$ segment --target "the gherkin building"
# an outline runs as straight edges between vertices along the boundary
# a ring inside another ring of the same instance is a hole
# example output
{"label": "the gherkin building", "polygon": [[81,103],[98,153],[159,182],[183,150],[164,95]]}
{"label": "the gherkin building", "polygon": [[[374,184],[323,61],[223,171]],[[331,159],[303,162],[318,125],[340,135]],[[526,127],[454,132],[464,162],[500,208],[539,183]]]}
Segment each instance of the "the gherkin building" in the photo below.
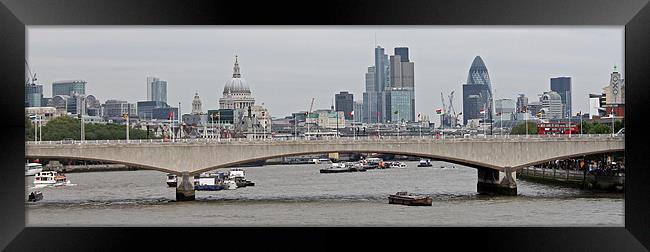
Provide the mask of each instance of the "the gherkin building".
{"label": "the gherkin building", "polygon": [[[463,86],[463,124],[466,125],[469,119],[480,119],[488,122],[491,121],[493,112],[492,103],[492,99],[491,84],[488,71],[483,60],[480,56],[476,56],[473,61],[469,70],[467,81]],[[479,113],[483,109],[485,110],[485,114]]]}

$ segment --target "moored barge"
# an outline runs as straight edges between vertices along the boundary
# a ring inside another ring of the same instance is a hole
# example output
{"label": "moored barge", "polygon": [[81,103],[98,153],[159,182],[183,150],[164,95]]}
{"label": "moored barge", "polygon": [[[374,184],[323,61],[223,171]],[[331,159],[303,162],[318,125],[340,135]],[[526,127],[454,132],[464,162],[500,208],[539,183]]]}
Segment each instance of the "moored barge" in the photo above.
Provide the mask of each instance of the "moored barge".
{"label": "moored barge", "polygon": [[396,194],[390,195],[389,196],[389,204],[399,204],[413,206],[431,206],[432,204],[432,199],[430,196],[422,195],[417,195],[409,194],[406,192],[397,192]]}

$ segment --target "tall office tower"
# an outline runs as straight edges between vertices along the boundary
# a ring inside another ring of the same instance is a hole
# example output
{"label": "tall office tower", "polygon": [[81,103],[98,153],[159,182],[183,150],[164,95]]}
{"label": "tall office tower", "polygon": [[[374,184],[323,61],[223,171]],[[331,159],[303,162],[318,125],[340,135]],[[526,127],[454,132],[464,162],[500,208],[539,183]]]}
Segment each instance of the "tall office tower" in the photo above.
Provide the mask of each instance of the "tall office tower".
{"label": "tall office tower", "polygon": [[375,66],[370,66],[372,67],[368,67],[368,71],[365,75],[366,87],[365,85],[366,90],[363,94],[363,107],[364,105],[363,121],[367,123],[375,123],[378,121],[378,117],[379,113],[378,108],[379,93],[376,88],[376,84],[375,79],[376,76],[375,71]]}
{"label": "tall office tower", "polygon": [[394,49],[394,53],[395,55],[399,55],[401,58],[402,62],[409,62],[409,54],[408,47],[397,47]]}
{"label": "tall office tower", "polygon": [[37,84],[31,83],[25,85],[25,107],[41,107],[42,105],[41,100],[42,102],[43,96],[43,86]]}
{"label": "tall office tower", "polygon": [[160,78],[154,77],[147,77],[147,100],[150,101],[159,101],[167,103],[167,82],[159,79]]}
{"label": "tall office tower", "polygon": [[[476,56],[473,61],[468,74],[468,78],[466,84],[463,84],[463,124],[467,124],[468,119],[485,119],[491,122],[493,113],[492,104],[492,99],[491,84],[487,68],[480,56]],[[481,108],[485,110],[485,114],[480,113]]]}
{"label": "tall office tower", "polygon": [[83,80],[68,80],[64,81],[57,81],[52,84],[52,97],[59,95],[75,96],[75,94],[80,95],[85,95],[85,85],[87,82]]}
{"label": "tall office tower", "polygon": [[373,112],[372,116],[377,118],[375,122],[382,123],[386,122],[390,117],[389,111],[386,110],[386,91],[390,83],[390,68],[388,59],[388,55],[385,54],[384,48],[377,46],[375,49],[375,77],[374,79],[375,83],[374,87],[377,94],[376,101],[377,109]]}
{"label": "tall office tower", "polygon": [[572,113],[571,106],[571,77],[558,77],[556,78],[550,78],[550,85],[551,91],[555,91],[560,95],[564,108],[562,112],[562,116],[559,118],[567,118],[571,117]]}
{"label": "tall office tower", "polygon": [[388,83],[387,78],[387,74],[386,70],[387,68],[386,64],[387,60],[386,61],[387,56],[384,52],[384,48],[377,46],[375,49],[375,89],[378,93],[384,91]]}
{"label": "tall office tower", "polygon": [[388,120],[393,122],[402,121],[415,121],[415,105],[414,82],[414,63],[408,60],[408,47],[399,47],[395,49],[395,55],[390,56],[390,85],[386,92],[386,103],[385,103],[388,113]]}
{"label": "tall office tower", "polygon": [[354,101],[353,114],[353,121],[355,122],[362,123],[363,121],[364,110],[363,101]]}
{"label": "tall office tower", "polygon": [[516,107],[517,113],[522,113],[526,112],[528,104],[528,98],[523,94],[519,94],[518,98],[517,96],[517,100]]}
{"label": "tall office tower", "polygon": [[342,111],[344,112],[344,116],[346,120],[352,120],[354,116],[350,113],[354,110],[354,103],[353,94],[350,93],[346,91],[343,91],[338,94],[335,94],[335,110],[338,111]]}

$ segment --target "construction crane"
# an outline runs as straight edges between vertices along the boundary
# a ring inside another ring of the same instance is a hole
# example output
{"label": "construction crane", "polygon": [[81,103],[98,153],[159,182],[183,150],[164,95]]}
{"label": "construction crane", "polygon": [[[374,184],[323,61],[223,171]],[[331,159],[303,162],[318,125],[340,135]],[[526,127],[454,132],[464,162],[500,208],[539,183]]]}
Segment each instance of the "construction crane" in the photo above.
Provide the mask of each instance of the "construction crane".
{"label": "construction crane", "polygon": [[[30,70],[27,60],[25,60],[25,65],[27,69],[26,75],[27,73],[26,80],[26,84],[35,84],[36,80],[37,80],[35,72],[32,76],[31,68]],[[31,78],[31,82],[30,80]]]}
{"label": "construction crane", "polygon": [[448,104],[447,108],[449,112],[450,118],[450,123],[451,127],[455,127],[457,125],[458,121],[458,114],[456,114],[454,109],[453,106],[454,91],[452,91],[449,96],[448,100],[449,102],[449,106]]}
{"label": "construction crane", "polygon": [[441,96],[442,110],[441,119],[440,123],[441,127],[444,127],[447,116],[446,114],[447,110],[446,106],[445,105],[445,101],[443,92],[441,92]]}
{"label": "construction crane", "polygon": [[307,132],[309,135],[310,129],[309,124],[307,122],[308,118],[312,111],[315,98],[312,98],[308,113],[307,112],[307,116],[305,120],[305,124],[307,124]]}

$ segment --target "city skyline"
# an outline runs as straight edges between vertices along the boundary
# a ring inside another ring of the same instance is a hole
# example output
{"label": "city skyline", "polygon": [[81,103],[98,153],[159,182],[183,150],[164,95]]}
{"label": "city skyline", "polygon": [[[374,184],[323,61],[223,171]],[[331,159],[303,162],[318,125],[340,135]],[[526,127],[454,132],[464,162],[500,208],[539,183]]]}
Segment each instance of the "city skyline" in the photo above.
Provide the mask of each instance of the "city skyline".
{"label": "city skyline", "polygon": [[[200,96],[205,110],[218,108],[222,89],[232,74],[232,58],[239,54],[243,72],[258,103],[267,105],[272,116],[281,118],[301,110],[307,110],[312,97],[316,98],[314,109],[329,108],[336,93],[347,91],[355,95],[355,101],[360,101],[365,87],[365,76],[368,66],[374,65],[374,49],[378,44],[389,51],[396,47],[409,47],[409,60],[417,63],[415,68],[416,114],[435,115],[434,109],[441,108],[440,92],[447,94],[453,90],[459,94],[467,77],[467,71],[475,56],[481,56],[489,70],[496,99],[507,98],[514,99],[522,92],[532,101],[537,100],[537,95],[550,90],[550,78],[567,76],[572,78],[573,112],[588,111],[588,94],[600,93],[609,80],[609,75],[616,64],[624,75],[623,54],[623,27],[537,28],[416,27],[388,28],[331,27],[291,28],[286,27],[256,28],[129,28],[97,27],[90,28],[28,27],[28,60],[31,71],[37,73],[39,84],[44,85],[44,96],[51,97],[50,86],[55,80],[80,79],[87,81],[86,93],[95,95],[103,102],[110,99],[122,99],[133,103],[147,100],[146,76],[156,76],[168,82],[167,90],[169,105],[177,106],[180,101],[184,113],[190,113],[192,99],[197,91]],[[462,100],[456,99],[454,105],[458,110],[462,108]]]}

